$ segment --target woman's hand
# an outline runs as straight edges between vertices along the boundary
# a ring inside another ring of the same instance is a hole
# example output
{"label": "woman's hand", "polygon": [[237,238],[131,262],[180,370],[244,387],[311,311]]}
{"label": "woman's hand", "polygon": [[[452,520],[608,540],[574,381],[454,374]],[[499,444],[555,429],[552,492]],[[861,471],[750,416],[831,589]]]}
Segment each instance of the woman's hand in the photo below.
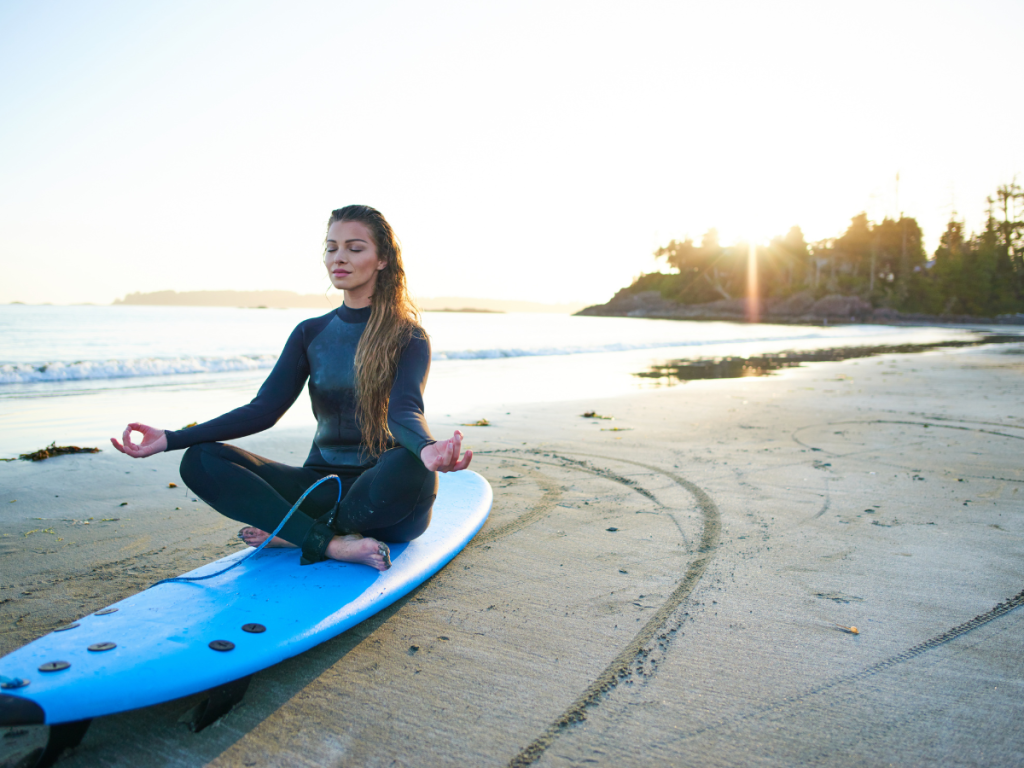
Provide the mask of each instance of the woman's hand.
{"label": "woman's hand", "polygon": [[[122,437],[123,445],[115,438],[111,438],[111,442],[117,450],[134,458],[143,458],[167,450],[167,439],[164,430],[155,428],[139,423],[130,423],[125,429]],[[144,436],[138,446],[132,442],[131,435],[133,431],[139,432]]]}
{"label": "woman's hand", "polygon": [[427,470],[445,473],[464,469],[468,467],[472,458],[472,451],[467,450],[464,456],[460,459],[461,446],[463,434],[456,429],[453,438],[437,442],[427,446],[421,451],[420,457]]}

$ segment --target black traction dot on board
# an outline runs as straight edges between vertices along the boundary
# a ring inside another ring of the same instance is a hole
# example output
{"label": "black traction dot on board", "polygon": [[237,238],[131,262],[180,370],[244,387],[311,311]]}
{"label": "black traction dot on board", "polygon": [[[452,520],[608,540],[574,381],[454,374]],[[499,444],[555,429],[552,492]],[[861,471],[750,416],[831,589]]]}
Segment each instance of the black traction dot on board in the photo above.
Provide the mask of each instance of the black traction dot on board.
{"label": "black traction dot on board", "polygon": [[99,652],[111,650],[117,647],[115,643],[107,641],[98,643],[88,646],[88,650],[92,652]]}
{"label": "black traction dot on board", "polygon": [[64,670],[70,667],[70,663],[65,661],[54,661],[50,662],[47,662],[39,666],[38,669],[41,672],[52,672]]}
{"label": "black traction dot on board", "polygon": [[257,623],[248,623],[242,626],[242,630],[248,633],[262,633],[266,631],[266,627],[264,625]]}
{"label": "black traction dot on board", "polygon": [[76,622],[77,623],[73,623],[59,627],[53,630],[55,632],[61,632],[76,628],[80,626],[80,624]]}
{"label": "black traction dot on board", "polygon": [[235,644],[226,640],[214,640],[209,643],[209,647],[214,650],[224,652],[233,650],[235,648]]}
{"label": "black traction dot on board", "polygon": [[111,614],[120,610],[116,608],[108,608],[96,612],[94,615],[99,616]]}

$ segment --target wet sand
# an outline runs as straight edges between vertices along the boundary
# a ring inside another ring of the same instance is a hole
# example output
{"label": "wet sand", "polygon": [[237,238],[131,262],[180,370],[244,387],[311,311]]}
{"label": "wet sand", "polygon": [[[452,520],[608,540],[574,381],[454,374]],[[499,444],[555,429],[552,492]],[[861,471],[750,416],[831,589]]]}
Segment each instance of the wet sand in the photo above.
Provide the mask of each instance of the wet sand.
{"label": "wet sand", "polygon": [[[478,453],[473,464],[495,487],[495,506],[485,529],[445,570],[407,598],[337,639],[255,676],[242,706],[199,735],[176,721],[198,698],[95,720],[82,745],[59,762],[66,766],[577,765],[1007,765],[1024,763],[1022,659],[1024,654],[1024,480],[1023,345],[999,346],[812,364],[767,377],[697,382],[634,395],[472,414],[493,426],[462,428]],[[4,653],[67,621],[239,547],[236,524],[216,515],[181,488],[173,453],[138,462],[108,452],[0,464],[2,585],[0,592],[0,650]],[[308,446],[308,430],[276,430],[238,443],[281,460],[302,461]],[[437,434],[469,418],[433,422]],[[591,410],[615,420],[581,418]]]}

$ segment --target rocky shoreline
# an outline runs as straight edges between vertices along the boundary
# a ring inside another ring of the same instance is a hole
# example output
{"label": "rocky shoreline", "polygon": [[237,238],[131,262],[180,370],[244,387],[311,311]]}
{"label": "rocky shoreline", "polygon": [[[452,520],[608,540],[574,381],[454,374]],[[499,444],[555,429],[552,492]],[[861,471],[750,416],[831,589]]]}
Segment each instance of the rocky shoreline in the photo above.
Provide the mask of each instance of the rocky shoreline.
{"label": "rocky shoreline", "polygon": [[[931,315],[901,312],[888,308],[875,307],[859,297],[834,294],[817,299],[809,292],[801,292],[785,299],[763,299],[760,303],[760,321],[788,324],[856,323],[901,324],[991,324],[1024,325],[1024,314],[1003,315],[993,318],[962,315]],[[726,299],[702,304],[685,305],[665,298],[656,290],[633,293],[623,288],[607,304],[590,306],[575,314],[587,316],[633,317],[705,321],[745,321],[749,318],[747,298]]]}

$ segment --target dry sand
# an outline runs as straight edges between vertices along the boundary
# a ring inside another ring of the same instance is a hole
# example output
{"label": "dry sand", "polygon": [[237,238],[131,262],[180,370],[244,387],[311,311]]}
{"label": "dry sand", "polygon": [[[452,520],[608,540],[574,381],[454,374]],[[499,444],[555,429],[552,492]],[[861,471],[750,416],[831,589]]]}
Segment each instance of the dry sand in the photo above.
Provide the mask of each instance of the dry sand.
{"label": "dry sand", "polygon": [[[1019,765],[1024,763],[1024,597],[1024,410],[1024,344],[818,364],[761,379],[702,382],[619,398],[479,414],[494,426],[463,429],[478,452],[473,466],[493,484],[496,503],[485,529],[444,571],[404,600],[337,639],[255,676],[243,705],[199,735],[175,721],[197,698],[95,720],[82,745],[61,760],[60,766],[350,766],[802,765]],[[0,653],[170,575],[237,549],[236,524],[221,518],[179,487],[174,453],[138,462],[109,452],[0,465],[2,574]],[[238,442],[280,460],[302,461],[310,435],[284,429]],[[580,418],[592,408],[615,421]]]}

